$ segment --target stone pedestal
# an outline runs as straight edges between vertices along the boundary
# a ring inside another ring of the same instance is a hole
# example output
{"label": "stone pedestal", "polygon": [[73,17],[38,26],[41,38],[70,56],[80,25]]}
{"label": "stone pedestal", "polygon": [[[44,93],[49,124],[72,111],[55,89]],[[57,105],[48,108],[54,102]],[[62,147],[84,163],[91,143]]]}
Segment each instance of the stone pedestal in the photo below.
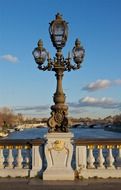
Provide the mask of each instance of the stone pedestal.
{"label": "stone pedestal", "polygon": [[49,133],[46,135],[47,143],[45,146],[45,154],[47,162],[47,169],[44,171],[43,176],[43,180],[74,180],[74,172],[71,166],[72,157],[73,151],[72,140],[73,134],[69,132],[70,133]]}

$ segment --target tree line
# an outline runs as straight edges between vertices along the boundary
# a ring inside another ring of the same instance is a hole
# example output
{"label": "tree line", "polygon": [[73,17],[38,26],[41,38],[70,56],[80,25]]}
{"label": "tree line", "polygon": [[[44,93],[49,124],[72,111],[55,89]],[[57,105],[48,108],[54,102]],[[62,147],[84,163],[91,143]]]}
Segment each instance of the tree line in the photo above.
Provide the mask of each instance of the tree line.
{"label": "tree line", "polygon": [[[12,128],[17,125],[20,124],[25,124],[29,123],[30,124],[34,123],[45,122],[43,123],[47,122],[47,118],[27,118],[27,117],[25,118],[21,113],[15,114],[12,110],[7,107],[5,107],[0,109],[0,128],[6,129],[8,128]],[[112,124],[121,126],[121,114],[118,115],[112,116],[110,116],[106,117],[102,119],[103,118],[93,119],[88,117],[84,118],[69,118],[69,120],[73,123],[79,123],[81,122],[88,123],[86,122],[90,123],[94,122],[95,123],[110,124],[112,125]]]}
{"label": "tree line", "polygon": [[23,122],[23,118],[22,114],[17,114],[17,115],[10,109],[6,107],[2,108],[0,110],[0,127],[5,129],[8,128],[12,127],[17,124]]}

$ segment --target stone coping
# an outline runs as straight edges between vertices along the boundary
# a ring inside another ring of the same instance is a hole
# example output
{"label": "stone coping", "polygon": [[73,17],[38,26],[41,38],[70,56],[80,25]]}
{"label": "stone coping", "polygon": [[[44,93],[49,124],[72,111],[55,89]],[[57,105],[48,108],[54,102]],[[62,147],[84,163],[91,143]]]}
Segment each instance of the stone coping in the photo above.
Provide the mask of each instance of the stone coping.
{"label": "stone coping", "polygon": [[74,139],[74,144],[77,145],[121,145],[121,139],[105,139],[101,138],[97,139],[87,139],[81,138],[83,139],[79,138],[78,139]]}
{"label": "stone coping", "polygon": [[12,146],[17,145],[40,145],[45,143],[45,140],[40,138],[38,139],[1,139],[0,141],[0,145],[4,146],[3,145],[5,146],[10,145],[14,145]]}

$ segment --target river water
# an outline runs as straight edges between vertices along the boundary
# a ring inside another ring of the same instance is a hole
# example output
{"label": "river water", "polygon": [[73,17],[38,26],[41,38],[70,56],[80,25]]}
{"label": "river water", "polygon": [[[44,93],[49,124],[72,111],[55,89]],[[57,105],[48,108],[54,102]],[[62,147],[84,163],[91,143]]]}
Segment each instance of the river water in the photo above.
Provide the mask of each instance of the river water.
{"label": "river water", "polygon": [[[73,132],[75,138],[83,138],[81,139],[87,138],[91,139],[95,138],[99,139],[100,138],[110,138],[114,139],[112,138],[117,138],[121,139],[121,133],[109,131],[105,131],[104,129],[100,128],[99,129],[93,128],[94,129],[87,128],[83,128],[77,127],[79,128],[71,128],[70,131]],[[35,128],[31,129],[25,129],[24,131],[20,131],[14,132],[9,134],[7,138],[10,139],[32,139],[43,138],[46,133],[47,133],[48,129],[46,128]]]}

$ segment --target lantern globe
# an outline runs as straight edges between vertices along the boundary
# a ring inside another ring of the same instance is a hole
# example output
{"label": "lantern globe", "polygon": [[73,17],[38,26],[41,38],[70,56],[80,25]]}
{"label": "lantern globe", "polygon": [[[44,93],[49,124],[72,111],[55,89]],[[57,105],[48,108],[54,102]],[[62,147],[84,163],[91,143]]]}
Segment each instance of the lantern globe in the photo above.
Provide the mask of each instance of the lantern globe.
{"label": "lantern globe", "polygon": [[58,13],[57,12],[56,19],[51,22],[50,25],[49,29],[50,37],[54,47],[57,49],[62,49],[65,45],[67,40],[68,32],[68,27],[67,22],[63,20],[61,15]]}

